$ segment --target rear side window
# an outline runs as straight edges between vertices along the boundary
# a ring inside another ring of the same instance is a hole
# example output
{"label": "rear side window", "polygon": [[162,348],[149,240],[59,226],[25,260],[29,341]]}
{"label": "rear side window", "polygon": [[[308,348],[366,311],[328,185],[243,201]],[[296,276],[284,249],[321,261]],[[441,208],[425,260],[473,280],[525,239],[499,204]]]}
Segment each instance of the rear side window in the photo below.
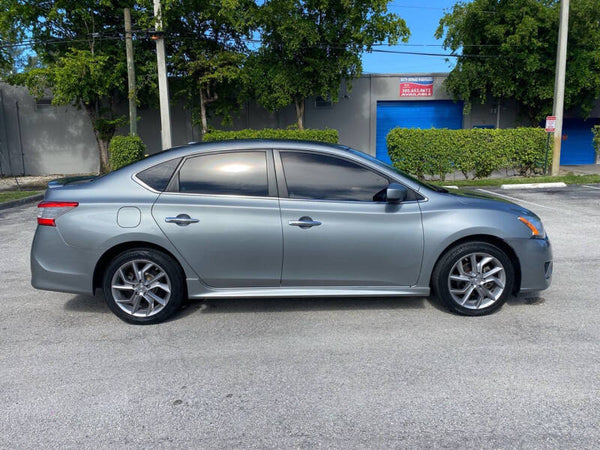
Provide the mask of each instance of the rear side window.
{"label": "rear side window", "polygon": [[291,198],[308,199],[357,201],[379,201],[384,200],[382,196],[389,183],[388,179],[362,166],[345,159],[315,153],[291,152],[280,152],[289,196]]}
{"label": "rear side window", "polygon": [[196,156],[185,161],[179,172],[179,192],[186,193],[222,195],[251,196],[268,196],[268,185],[266,155],[265,151],[250,151],[248,152],[233,152]]}
{"label": "rear side window", "polygon": [[156,165],[136,174],[136,177],[145,184],[154,189],[161,192],[165,190],[175,170],[182,158],[177,158]]}

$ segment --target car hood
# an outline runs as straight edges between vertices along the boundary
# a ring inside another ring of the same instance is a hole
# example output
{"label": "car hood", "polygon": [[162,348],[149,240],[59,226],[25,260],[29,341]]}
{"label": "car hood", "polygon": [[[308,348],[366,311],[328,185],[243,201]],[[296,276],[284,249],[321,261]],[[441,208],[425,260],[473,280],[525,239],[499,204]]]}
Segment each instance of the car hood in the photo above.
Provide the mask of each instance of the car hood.
{"label": "car hood", "polygon": [[514,213],[518,215],[529,215],[537,218],[538,216],[528,209],[503,197],[478,191],[468,190],[453,190],[448,192],[448,194],[464,205],[487,207],[491,209],[502,210]]}

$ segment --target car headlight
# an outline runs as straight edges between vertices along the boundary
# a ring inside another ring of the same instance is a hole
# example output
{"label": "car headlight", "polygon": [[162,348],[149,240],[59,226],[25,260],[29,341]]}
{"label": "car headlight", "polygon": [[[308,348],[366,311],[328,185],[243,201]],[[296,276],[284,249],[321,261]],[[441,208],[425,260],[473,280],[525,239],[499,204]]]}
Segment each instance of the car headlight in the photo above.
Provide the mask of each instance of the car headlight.
{"label": "car headlight", "polygon": [[526,226],[528,227],[532,234],[531,238],[545,239],[546,235],[543,225],[540,219],[531,216],[523,217],[521,216],[517,218]]}

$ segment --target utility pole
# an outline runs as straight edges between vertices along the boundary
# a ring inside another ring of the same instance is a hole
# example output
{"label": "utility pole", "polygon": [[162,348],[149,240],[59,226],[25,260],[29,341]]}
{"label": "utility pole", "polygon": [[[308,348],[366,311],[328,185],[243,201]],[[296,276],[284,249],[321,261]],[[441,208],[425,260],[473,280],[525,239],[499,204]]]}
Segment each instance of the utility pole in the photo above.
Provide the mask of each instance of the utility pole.
{"label": "utility pole", "polygon": [[152,38],[156,43],[158,75],[159,93],[161,124],[161,129],[162,149],[165,150],[172,147],[170,114],[169,103],[168,82],[166,68],[166,58],[162,20],[160,0],[154,0],[154,14],[156,22],[155,28],[155,32]]}
{"label": "utility pole", "polygon": [[125,35],[128,81],[129,118],[130,126],[130,133],[132,136],[137,134],[137,117],[136,94],[136,84],[133,51],[131,20],[130,8],[124,8]]}
{"label": "utility pole", "polygon": [[553,115],[556,116],[556,127],[554,132],[553,147],[552,169],[551,174],[555,176],[559,175],[562,134],[564,103],[565,77],[566,71],[567,44],[568,32],[569,8],[569,0],[561,0],[560,11],[559,31],[556,63],[554,96]]}

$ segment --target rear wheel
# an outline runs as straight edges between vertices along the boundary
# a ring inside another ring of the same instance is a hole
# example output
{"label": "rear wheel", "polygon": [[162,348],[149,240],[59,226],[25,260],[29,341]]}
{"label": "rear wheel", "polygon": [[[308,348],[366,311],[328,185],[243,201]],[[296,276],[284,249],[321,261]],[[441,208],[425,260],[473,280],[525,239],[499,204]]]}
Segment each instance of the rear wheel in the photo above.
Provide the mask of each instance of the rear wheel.
{"label": "rear wheel", "polygon": [[509,257],[499,248],[487,242],[474,241],[460,244],[446,252],[438,262],[435,268],[432,278],[432,284],[438,296],[452,311],[465,315],[478,316],[488,314],[498,309],[505,303],[513,288],[514,282],[514,269]]}
{"label": "rear wheel", "polygon": [[139,248],[125,251],[113,259],[104,272],[103,285],[105,299],[109,307],[119,318],[130,323],[139,324],[151,324],[158,323],[166,319],[179,309],[185,294],[184,278],[178,265],[170,256],[162,252],[152,249]]}

